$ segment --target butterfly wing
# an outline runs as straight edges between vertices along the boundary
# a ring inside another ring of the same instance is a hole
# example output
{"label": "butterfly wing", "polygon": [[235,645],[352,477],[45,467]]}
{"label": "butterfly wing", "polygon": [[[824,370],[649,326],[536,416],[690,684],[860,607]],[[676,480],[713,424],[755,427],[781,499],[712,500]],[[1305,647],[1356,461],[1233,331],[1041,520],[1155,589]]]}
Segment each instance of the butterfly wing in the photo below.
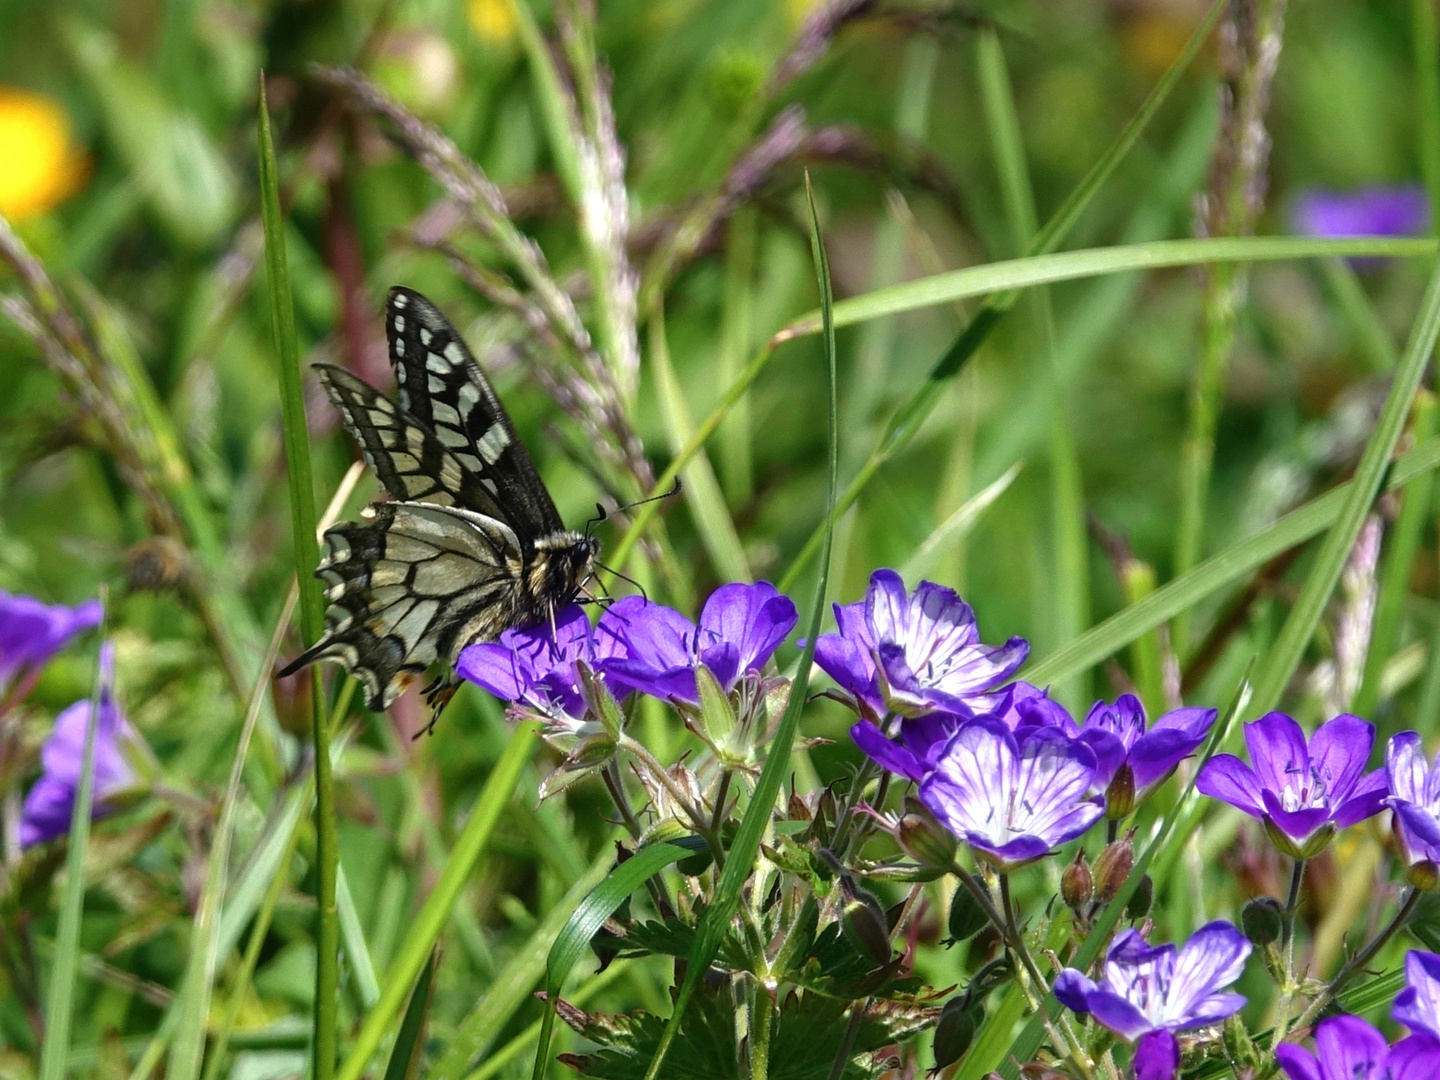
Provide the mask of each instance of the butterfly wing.
{"label": "butterfly wing", "polygon": [[384,502],[373,506],[374,519],[366,523],[341,523],[325,532],[325,550],[317,574],[326,585],[327,625],[324,637],[280,672],[282,678],[317,660],[337,661],[362,682],[370,710],[386,709],[410,681],[439,660],[451,671],[457,644],[497,634],[512,617],[522,556],[516,536],[504,523],[478,514],[425,503]]}
{"label": "butterfly wing", "polygon": [[328,395],[340,413],[346,427],[361,448],[362,453],[388,493],[399,501],[423,501],[445,506],[462,506],[493,518],[508,521],[509,515],[482,479],[464,467],[427,426],[348,371],[330,364],[315,364],[315,368]]}
{"label": "butterfly wing", "polygon": [[[532,540],[564,529],[554,504],[489,381],[452,325],[426,297],[399,285],[390,289],[385,320],[391,360],[396,369],[401,407],[428,429],[465,469],[474,475],[491,500],[504,508],[504,518],[522,540]],[[492,515],[494,511],[461,501],[461,505]]]}

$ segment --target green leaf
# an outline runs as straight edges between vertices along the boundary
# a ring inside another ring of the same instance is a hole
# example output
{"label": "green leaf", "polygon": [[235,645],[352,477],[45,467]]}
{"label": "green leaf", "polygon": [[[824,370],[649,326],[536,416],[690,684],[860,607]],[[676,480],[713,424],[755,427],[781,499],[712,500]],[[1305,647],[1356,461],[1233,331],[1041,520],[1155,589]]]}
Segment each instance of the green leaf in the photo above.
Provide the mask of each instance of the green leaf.
{"label": "green leaf", "polygon": [[[1327,492],[1156,590],[1142,601],[1120,611],[1025,670],[1022,676],[1028,681],[1043,684],[1100,661],[1128,646],[1133,641],[1258,567],[1275,556],[1323,532],[1338,519],[1350,491],[1350,483]],[[1431,438],[1396,462],[1388,475],[1387,490],[1400,489],[1418,477],[1440,467],[1440,438]]]}
{"label": "green leaf", "polygon": [[[806,638],[786,708],[767,753],[764,766],[729,852],[711,903],[701,916],[695,947],[689,958],[685,978],[659,1045],[647,1071],[646,1080],[655,1080],[697,985],[719,949],[751,873],[789,764],[825,607],[833,527],[828,525],[824,533],[819,575]],[[824,346],[827,393],[827,522],[833,522],[838,466],[836,363],[830,272],[807,174],[812,247],[820,291],[824,328]]]}
{"label": "green leaf", "polygon": [[439,962],[439,946],[432,950],[429,961],[423,969],[412,994],[394,1044],[383,1080],[416,1080],[424,1049],[424,1033],[433,997],[433,977]]}
{"label": "green leaf", "polygon": [[688,836],[641,848],[613,869],[606,879],[592,890],[569,917],[550,949],[547,961],[545,982],[547,1006],[535,1059],[533,1076],[538,1080],[543,1076],[548,1062],[554,1019],[565,981],[607,919],[640,887],[663,868],[709,848],[703,837]]}
{"label": "green leaf", "polygon": [[1309,644],[1367,515],[1380,491],[1413,400],[1440,333],[1440,263],[1436,263],[1409,340],[1377,424],[1356,469],[1354,480],[1347,486],[1344,501],[1276,641],[1269,648],[1257,681],[1253,706],[1257,716],[1276,707]]}
{"label": "green leaf", "polygon": [[65,866],[64,888],[59,915],[53,961],[45,1003],[45,1029],[39,1064],[39,1080],[63,1080],[66,1073],[75,984],[80,952],[80,934],[85,886],[84,864],[89,835],[94,791],[95,742],[102,696],[114,688],[106,686],[105,651],[109,646],[102,641],[106,628],[102,625],[102,638],[88,711],[79,779],[72,808]]}
{"label": "green leaf", "polygon": [[517,725],[479,795],[460,836],[456,840],[438,880],[413,919],[405,939],[385,975],[381,997],[377,1005],[368,1012],[338,1073],[338,1080],[360,1080],[383,1037],[443,931],[459,893],[470,878],[477,860],[485,849],[503,810],[508,806],[521,771],[529,759],[538,727],[533,721]]}

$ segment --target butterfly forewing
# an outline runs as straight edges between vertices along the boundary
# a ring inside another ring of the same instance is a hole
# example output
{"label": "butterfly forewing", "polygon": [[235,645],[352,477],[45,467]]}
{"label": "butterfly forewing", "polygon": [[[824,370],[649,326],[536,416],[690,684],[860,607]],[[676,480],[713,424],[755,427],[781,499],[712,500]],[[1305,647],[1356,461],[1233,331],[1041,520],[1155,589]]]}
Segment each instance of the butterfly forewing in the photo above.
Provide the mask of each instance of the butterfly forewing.
{"label": "butterfly forewing", "polygon": [[401,406],[429,429],[495,500],[506,508],[505,518],[523,539],[532,539],[564,529],[560,516],[491,385],[451,324],[427,299],[410,289],[395,287],[390,291],[385,320],[391,355],[396,371]]}

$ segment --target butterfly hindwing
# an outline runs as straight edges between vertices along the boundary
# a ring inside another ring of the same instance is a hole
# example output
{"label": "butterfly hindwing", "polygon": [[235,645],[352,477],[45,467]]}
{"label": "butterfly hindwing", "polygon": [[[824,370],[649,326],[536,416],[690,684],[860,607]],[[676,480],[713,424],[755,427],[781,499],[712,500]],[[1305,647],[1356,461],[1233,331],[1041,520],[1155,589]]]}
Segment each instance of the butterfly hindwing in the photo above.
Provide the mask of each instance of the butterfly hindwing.
{"label": "butterfly hindwing", "polygon": [[397,286],[390,290],[385,318],[391,359],[396,371],[401,406],[430,430],[465,469],[474,475],[486,492],[506,509],[505,518],[523,539],[533,539],[564,528],[556,508],[494,390],[455,329],[430,301],[412,290]]}
{"label": "butterfly hindwing", "polygon": [[388,706],[410,680],[438,661],[452,669],[458,646],[480,635],[494,635],[512,617],[522,556],[513,532],[502,523],[477,514],[426,504],[389,502],[376,505],[372,522],[338,524],[325,533],[325,551],[317,572],[325,587],[328,605],[326,633],[320,643],[290,664],[285,674],[321,658],[339,661],[364,684],[368,708],[379,710]]}

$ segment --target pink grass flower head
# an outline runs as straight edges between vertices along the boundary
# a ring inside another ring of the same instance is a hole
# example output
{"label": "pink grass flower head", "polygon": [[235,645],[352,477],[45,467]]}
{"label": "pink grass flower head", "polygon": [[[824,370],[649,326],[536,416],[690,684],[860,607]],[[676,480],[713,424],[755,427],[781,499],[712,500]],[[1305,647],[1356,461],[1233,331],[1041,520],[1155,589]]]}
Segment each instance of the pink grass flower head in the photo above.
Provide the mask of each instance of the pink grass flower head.
{"label": "pink grass flower head", "polygon": [[1406,874],[1411,883],[1425,889],[1433,889],[1440,880],[1440,771],[1427,760],[1420,737],[1415,731],[1407,731],[1394,736],[1387,746],[1385,767],[1389,790],[1384,802],[1393,811],[1395,833],[1406,862]]}
{"label": "pink grass flower head", "polygon": [[1354,715],[1342,714],[1322,724],[1308,742],[1301,726],[1288,715],[1272,711],[1244,728],[1251,766],[1232,755],[1216,755],[1207,762],[1196,779],[1200,792],[1226,802],[1263,823],[1274,846],[1294,858],[1310,858],[1322,851],[1336,832],[1378,813],[1389,790],[1384,769],[1364,772],[1374,741],[1375,727]]}
{"label": "pink grass flower head", "polygon": [[[69,706],[57,716],[54,728],[41,749],[42,773],[27,794],[22,807],[19,836],[22,849],[68,834],[83,766],[85,738],[91,712],[90,700],[81,700]],[[110,797],[134,783],[134,773],[126,757],[125,745],[138,739],[116,702],[114,692],[114,663],[113,646],[106,644],[101,653],[101,692],[94,736],[93,817],[101,817],[111,809],[106,804]]]}
{"label": "pink grass flower head", "polygon": [[819,636],[814,661],[836,681],[861,717],[876,721],[890,713],[913,718],[939,712],[962,716],[994,709],[996,702],[992,692],[1011,677],[1028,655],[1028,641],[1015,636],[999,647],[982,644],[972,609],[951,589],[926,581],[908,594],[899,573],[884,568],[873,573],[865,600],[848,605],[835,605],[838,632]]}
{"label": "pink grass flower head", "polygon": [[1291,1043],[1283,1043],[1275,1048],[1276,1058],[1290,1080],[1431,1080],[1440,1075],[1440,1044],[1425,1036],[1411,1036],[1389,1047],[1382,1034],[1366,1021],[1355,1016],[1341,1015],[1321,1021],[1314,1032],[1315,1053]]}
{"label": "pink grass flower head", "polygon": [[1100,982],[1095,983],[1078,970],[1067,968],[1056,979],[1053,990],[1060,1003],[1080,1015],[1092,1015],[1097,1022],[1135,1046],[1133,1067],[1136,1080],[1174,1080],[1181,1056],[1175,1034],[1221,1022],[1241,1008],[1247,1000],[1239,994],[1224,992],[1239,978],[1252,946],[1239,929],[1219,920],[1201,928],[1178,951],[1174,944],[1152,946],[1134,929],[1121,932],[1108,949]]}
{"label": "pink grass flower head", "polygon": [[4,695],[21,674],[39,669],[74,638],[85,631],[100,626],[102,610],[99,601],[91,600],[73,608],[60,605],[47,605],[31,597],[0,592],[0,698]]}
{"label": "pink grass flower head", "polygon": [[615,639],[614,656],[602,666],[615,684],[663,699],[699,704],[694,670],[703,663],[727,693],[746,675],[759,673],[793,629],[799,617],[795,604],[766,581],[753,584],[734,583],[721,586],[706,600],[697,625],[673,609],[632,596],[613,603],[601,618],[596,633]]}
{"label": "pink grass flower head", "polygon": [[984,858],[1005,872],[1036,860],[1086,831],[1104,812],[1099,798],[1087,797],[1096,768],[1093,751],[1054,728],[1029,728],[1017,734],[994,716],[980,716],[963,723],[952,735],[918,789],[918,797],[937,820]]}

